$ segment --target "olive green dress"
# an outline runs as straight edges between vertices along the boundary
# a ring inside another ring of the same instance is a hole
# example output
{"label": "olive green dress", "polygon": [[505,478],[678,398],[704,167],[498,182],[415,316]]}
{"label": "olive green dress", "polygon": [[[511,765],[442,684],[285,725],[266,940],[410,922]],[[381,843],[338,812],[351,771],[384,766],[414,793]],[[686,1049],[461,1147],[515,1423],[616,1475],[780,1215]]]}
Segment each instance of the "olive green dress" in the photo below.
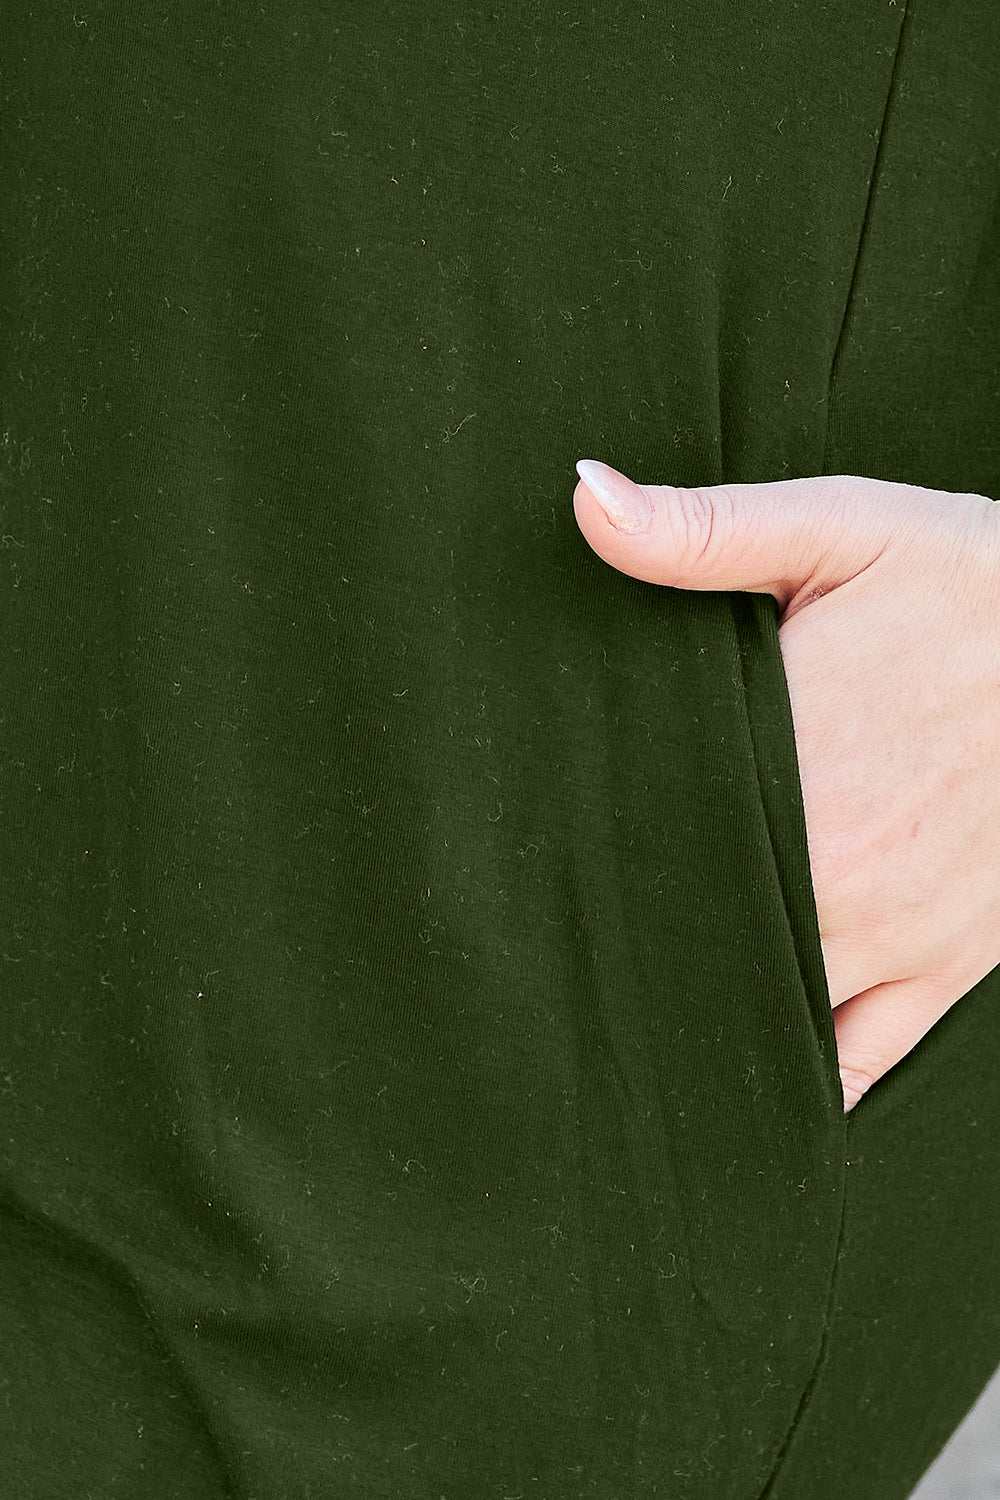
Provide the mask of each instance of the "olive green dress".
{"label": "olive green dress", "polygon": [[0,1448],[5,1496],[41,1500],[905,1500],[1000,1363],[1000,968],[981,981],[844,1117],[774,598],[649,586],[602,563],[574,522],[575,460],[600,458],[642,482],[690,486],[851,473],[1000,499],[1000,8],[991,0],[511,0],[253,0],[17,2],[0,18],[0,367]]}

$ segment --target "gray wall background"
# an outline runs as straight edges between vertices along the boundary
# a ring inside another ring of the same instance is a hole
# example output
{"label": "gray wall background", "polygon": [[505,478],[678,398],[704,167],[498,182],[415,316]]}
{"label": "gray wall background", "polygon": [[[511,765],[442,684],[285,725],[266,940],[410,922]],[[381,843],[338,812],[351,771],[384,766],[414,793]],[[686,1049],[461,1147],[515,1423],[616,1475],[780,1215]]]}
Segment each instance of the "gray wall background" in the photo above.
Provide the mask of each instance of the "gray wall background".
{"label": "gray wall background", "polygon": [[1000,1500],[1000,1370],[912,1495],[909,1500]]}

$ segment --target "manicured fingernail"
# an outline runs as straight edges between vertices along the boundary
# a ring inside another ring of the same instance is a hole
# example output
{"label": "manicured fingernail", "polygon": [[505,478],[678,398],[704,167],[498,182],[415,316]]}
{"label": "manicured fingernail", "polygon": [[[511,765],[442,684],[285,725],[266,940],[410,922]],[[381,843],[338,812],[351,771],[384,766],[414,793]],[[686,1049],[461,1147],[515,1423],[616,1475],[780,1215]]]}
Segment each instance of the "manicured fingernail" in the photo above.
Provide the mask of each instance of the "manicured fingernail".
{"label": "manicured fingernail", "polygon": [[841,1072],[842,1087],[845,1101],[844,1106],[844,1113],[848,1112],[856,1106],[864,1094],[864,1090],[859,1090],[850,1083],[845,1074]]}
{"label": "manicured fingernail", "polygon": [[628,534],[642,534],[651,528],[652,508],[648,498],[636,484],[618,471],[604,463],[593,460],[579,460],[576,464],[577,472],[600,505],[610,523],[616,530]]}

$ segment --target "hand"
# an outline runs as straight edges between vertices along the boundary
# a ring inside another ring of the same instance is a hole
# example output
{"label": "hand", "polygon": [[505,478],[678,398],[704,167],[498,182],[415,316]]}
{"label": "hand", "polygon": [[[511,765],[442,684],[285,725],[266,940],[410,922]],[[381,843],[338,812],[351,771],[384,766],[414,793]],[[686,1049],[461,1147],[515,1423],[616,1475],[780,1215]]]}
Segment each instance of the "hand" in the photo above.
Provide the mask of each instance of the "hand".
{"label": "hand", "polygon": [[[987,497],[842,475],[692,489],[636,484],[611,467],[583,460],[573,502],[577,521],[592,549],[615,569],[639,579],[683,589],[770,592],[780,604],[779,639],[792,711],[813,884],[847,1110],[910,1050],[953,1005],[1000,962],[1000,509]],[[648,501],[652,521],[646,533],[615,530],[598,503],[606,485],[612,502]]]}

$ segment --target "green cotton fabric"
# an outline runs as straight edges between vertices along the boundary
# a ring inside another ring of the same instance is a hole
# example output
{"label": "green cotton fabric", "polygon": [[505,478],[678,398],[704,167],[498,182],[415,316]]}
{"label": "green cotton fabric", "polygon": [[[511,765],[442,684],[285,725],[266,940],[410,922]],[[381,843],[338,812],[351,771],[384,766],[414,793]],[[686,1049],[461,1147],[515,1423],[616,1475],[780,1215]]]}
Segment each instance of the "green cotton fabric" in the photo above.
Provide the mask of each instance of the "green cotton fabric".
{"label": "green cotton fabric", "polygon": [[22,1500],[844,1500],[905,1500],[1000,1364],[1000,969],[985,977],[844,1117],[774,598],[658,587],[626,577],[594,555],[573,519],[576,459],[598,457],[642,482],[696,486],[848,473],[1000,499],[1000,12],[992,0],[706,0],[473,6],[462,0],[10,5],[3,15],[0,733],[0,1443],[4,1493]]}

